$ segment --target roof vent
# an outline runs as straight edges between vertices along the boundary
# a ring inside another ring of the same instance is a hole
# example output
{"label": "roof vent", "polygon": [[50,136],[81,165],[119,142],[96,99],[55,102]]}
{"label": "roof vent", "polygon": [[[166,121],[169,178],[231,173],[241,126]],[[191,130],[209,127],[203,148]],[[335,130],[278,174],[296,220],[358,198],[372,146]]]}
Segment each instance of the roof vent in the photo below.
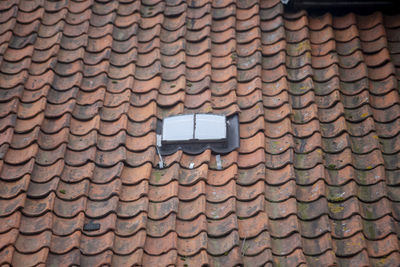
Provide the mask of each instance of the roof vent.
{"label": "roof vent", "polygon": [[161,145],[158,143],[158,148],[161,155],[168,155],[173,153],[180,149],[189,154],[197,154],[202,152],[207,149],[211,149],[214,152],[222,154],[227,153],[235,149],[239,146],[239,123],[237,115],[227,117],[223,115],[211,114],[188,114],[184,115],[178,115],[165,118],[163,121],[158,121],[157,130],[157,134],[161,136]]}

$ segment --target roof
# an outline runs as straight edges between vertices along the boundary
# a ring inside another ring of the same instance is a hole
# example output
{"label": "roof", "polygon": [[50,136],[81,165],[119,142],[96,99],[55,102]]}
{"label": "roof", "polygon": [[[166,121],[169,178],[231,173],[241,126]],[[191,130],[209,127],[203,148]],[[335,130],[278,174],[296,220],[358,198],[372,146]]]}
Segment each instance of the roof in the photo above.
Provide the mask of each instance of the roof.
{"label": "roof", "polygon": [[[64,2],[40,1],[1,1],[0,6],[0,107],[0,263],[24,266],[39,264],[97,266],[101,265],[186,266],[232,266],[236,265],[319,266],[335,265],[348,266],[398,266],[400,261],[399,239],[400,203],[400,106],[398,84],[400,77],[400,16],[385,16],[378,12],[363,17],[352,13],[338,18],[329,13],[319,17],[311,17],[304,11],[285,13],[280,1],[217,1],[143,0]],[[221,156],[221,169],[216,167],[216,155],[207,150],[196,156],[179,151],[164,158],[165,168],[159,170],[156,149],[156,121],[166,116],[194,112],[240,115],[240,149]],[[87,227],[97,225],[101,229],[88,232]]]}

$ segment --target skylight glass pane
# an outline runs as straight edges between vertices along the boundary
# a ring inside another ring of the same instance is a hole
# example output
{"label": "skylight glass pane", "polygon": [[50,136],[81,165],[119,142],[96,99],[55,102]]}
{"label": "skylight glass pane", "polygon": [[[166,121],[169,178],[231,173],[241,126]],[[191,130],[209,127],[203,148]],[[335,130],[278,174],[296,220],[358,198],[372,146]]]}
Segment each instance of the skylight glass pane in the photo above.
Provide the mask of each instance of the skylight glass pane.
{"label": "skylight glass pane", "polygon": [[195,139],[204,140],[215,140],[226,139],[226,118],[225,116],[209,114],[196,114],[195,131]]}
{"label": "skylight glass pane", "polygon": [[193,113],[189,115],[182,115],[169,117],[164,119],[163,122],[162,141],[187,141],[193,139],[194,117]]}

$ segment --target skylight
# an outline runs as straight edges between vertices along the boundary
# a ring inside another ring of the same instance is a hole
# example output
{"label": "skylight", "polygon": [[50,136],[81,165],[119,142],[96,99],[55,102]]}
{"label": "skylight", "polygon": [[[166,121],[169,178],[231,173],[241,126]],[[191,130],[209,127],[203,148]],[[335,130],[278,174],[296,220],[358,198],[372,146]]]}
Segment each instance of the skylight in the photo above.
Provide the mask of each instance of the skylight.
{"label": "skylight", "polygon": [[167,117],[162,120],[157,120],[157,150],[160,155],[170,155],[178,150],[182,150],[187,153],[192,154],[198,154],[210,148],[213,152],[222,154],[227,153],[239,147],[239,122],[238,115],[234,114],[228,117],[216,114],[186,114]]}
{"label": "skylight", "polygon": [[196,114],[195,119],[195,139],[202,140],[215,140],[226,139],[226,134],[227,130],[226,123],[226,118],[225,116],[210,114]]}
{"label": "skylight", "polygon": [[162,143],[186,142],[190,141],[194,142],[199,141],[223,141],[227,136],[227,132],[226,117],[221,115],[209,114],[192,114],[188,115],[181,115],[165,118],[163,122],[162,139]]}
{"label": "skylight", "polygon": [[165,118],[163,122],[163,126],[162,141],[168,141],[172,142],[177,141],[188,141],[193,139],[193,132],[194,118],[193,114],[189,115],[184,115],[176,116]]}

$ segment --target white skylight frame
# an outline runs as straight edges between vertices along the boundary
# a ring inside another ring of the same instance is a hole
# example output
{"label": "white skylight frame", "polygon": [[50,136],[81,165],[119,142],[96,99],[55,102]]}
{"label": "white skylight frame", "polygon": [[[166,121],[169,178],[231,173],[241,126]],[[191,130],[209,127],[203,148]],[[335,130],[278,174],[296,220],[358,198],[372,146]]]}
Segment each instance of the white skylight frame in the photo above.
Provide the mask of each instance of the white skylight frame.
{"label": "white skylight frame", "polygon": [[211,114],[195,114],[195,129],[194,138],[197,140],[219,140],[226,139],[227,136],[226,117],[221,115]]}
{"label": "white skylight frame", "polygon": [[194,114],[189,114],[187,115],[180,115],[168,117],[163,120],[163,124],[162,141],[172,142],[181,141],[188,141],[194,139]]}
{"label": "white skylight frame", "polygon": [[225,115],[209,114],[187,114],[185,115],[178,115],[164,118],[163,123],[163,127],[161,139],[162,143],[197,142],[215,142],[227,140],[227,121]]}

